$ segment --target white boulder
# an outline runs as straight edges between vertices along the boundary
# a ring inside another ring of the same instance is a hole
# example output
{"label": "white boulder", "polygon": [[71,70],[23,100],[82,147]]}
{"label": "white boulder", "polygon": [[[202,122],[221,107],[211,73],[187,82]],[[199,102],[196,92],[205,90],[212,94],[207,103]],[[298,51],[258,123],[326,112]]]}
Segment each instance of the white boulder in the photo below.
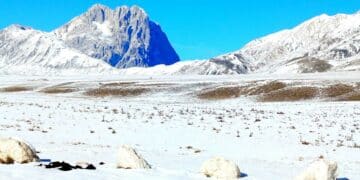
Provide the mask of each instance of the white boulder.
{"label": "white boulder", "polygon": [[131,169],[150,169],[151,167],[146,160],[143,159],[141,155],[136,152],[136,150],[131,147],[127,145],[122,145],[124,146],[121,146],[118,152],[117,162],[117,166],[118,168]]}
{"label": "white boulder", "polygon": [[40,160],[36,154],[36,151],[29,145],[23,141],[11,138],[0,138],[0,164],[26,163],[33,162]]}
{"label": "white boulder", "polygon": [[201,173],[208,177],[214,178],[217,179],[235,179],[239,178],[241,174],[240,171],[239,167],[233,162],[225,159],[221,157],[215,157],[211,159],[203,163],[203,164],[200,171],[201,171]]}
{"label": "white boulder", "polygon": [[319,159],[310,165],[305,171],[295,178],[295,180],[335,180],[337,176],[337,163],[335,162],[322,159]]}

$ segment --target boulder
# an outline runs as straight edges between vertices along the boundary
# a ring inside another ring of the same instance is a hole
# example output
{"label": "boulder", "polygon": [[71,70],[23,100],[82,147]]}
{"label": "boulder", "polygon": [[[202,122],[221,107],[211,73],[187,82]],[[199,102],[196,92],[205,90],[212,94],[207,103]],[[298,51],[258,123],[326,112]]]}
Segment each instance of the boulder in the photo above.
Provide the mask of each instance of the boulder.
{"label": "boulder", "polygon": [[218,179],[235,179],[239,178],[241,174],[240,171],[239,167],[233,162],[225,159],[221,157],[215,157],[211,159],[204,162],[201,168],[201,173],[208,177],[210,177]]}
{"label": "boulder", "polygon": [[294,179],[297,180],[335,180],[337,176],[337,163],[335,162],[323,159],[319,159],[313,163],[303,172],[298,176]]}
{"label": "boulder", "polygon": [[118,168],[129,169],[150,169],[151,167],[145,159],[143,159],[141,155],[136,152],[136,150],[131,147],[127,145],[122,145],[124,146],[121,146],[118,152],[117,162],[117,166]]}
{"label": "boulder", "polygon": [[20,140],[19,140],[12,138],[0,138],[0,164],[26,163],[33,162],[40,160],[36,154],[36,151],[28,144]]}

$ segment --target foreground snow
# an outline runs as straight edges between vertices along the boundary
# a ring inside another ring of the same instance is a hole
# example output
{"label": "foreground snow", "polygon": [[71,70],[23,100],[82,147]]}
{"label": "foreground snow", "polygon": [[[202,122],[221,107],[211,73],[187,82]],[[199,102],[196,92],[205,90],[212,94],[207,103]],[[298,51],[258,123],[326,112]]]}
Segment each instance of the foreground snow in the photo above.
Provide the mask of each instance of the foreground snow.
{"label": "foreground snow", "polygon": [[[0,136],[22,138],[31,143],[38,150],[40,159],[50,159],[54,161],[66,161],[74,164],[80,161],[92,162],[98,169],[94,171],[78,170],[67,172],[45,169],[34,164],[20,165],[0,165],[0,179],[27,179],[31,177],[35,179],[103,179],[206,179],[199,172],[202,163],[214,156],[222,156],[235,162],[243,172],[249,176],[244,179],[291,179],[300,173],[314,160],[321,156],[338,162],[340,178],[360,179],[360,149],[353,144],[360,145],[360,102],[318,102],[314,101],[281,103],[260,103],[242,98],[219,101],[206,101],[197,99],[192,93],[200,88],[199,84],[232,83],[260,79],[265,77],[253,76],[222,77],[187,76],[157,78],[141,77],[50,77],[46,80],[39,77],[7,76],[0,77],[0,87],[23,84],[30,84],[38,88],[74,81],[80,89],[106,82],[123,81],[150,84],[176,83],[182,85],[170,91],[161,91],[135,97],[119,98],[121,97],[93,98],[85,96],[80,92],[51,95],[42,93],[35,90],[26,92],[8,93],[0,93]],[[153,170],[132,170],[116,169],[116,153],[121,144],[128,144],[136,148],[151,165]],[[359,76],[344,73],[331,76],[333,81],[359,81]],[[296,79],[305,81],[313,79],[328,80],[329,74],[287,77],[287,79]],[[100,167],[99,162],[106,162]],[[303,142],[311,143],[306,146]]]}

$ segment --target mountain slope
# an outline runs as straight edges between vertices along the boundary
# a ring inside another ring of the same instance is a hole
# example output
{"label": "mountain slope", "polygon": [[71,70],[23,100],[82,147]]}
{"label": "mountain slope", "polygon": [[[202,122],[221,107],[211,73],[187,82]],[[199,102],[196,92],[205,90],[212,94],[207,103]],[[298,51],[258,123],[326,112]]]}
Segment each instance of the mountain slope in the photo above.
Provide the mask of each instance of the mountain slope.
{"label": "mountain slope", "polygon": [[170,65],[179,61],[179,57],[172,47],[165,34],[161,29],[159,25],[151,21],[145,11],[136,6],[130,7],[125,6],[119,7],[114,10],[102,5],[94,5],[85,13],[75,18],[65,25],[55,30],[54,32],[58,38],[62,39],[68,46],[78,50],[85,54],[94,58],[101,59],[118,68],[139,67],[147,67],[162,64]]}
{"label": "mountain slope", "polygon": [[81,72],[90,72],[97,73],[101,72],[112,71],[113,68],[100,60],[92,58],[81,53],[76,50],[67,47],[63,42],[59,40],[51,33],[47,33],[39,31],[26,27],[18,25],[13,25],[0,31],[0,71],[3,73],[30,74],[34,74],[74,72],[78,73]]}
{"label": "mountain slope", "polygon": [[297,73],[332,71],[355,70],[360,70],[360,12],[352,15],[339,14],[334,16],[322,15],[305,22],[290,30],[281,31],[253,41],[249,43],[239,51],[223,56],[239,56],[248,60],[252,64],[249,68],[256,72],[286,73],[290,72]]}
{"label": "mountain slope", "polygon": [[137,67],[119,70],[120,74],[129,75],[153,75],[157,76],[166,75],[227,75],[246,74],[248,70],[247,71],[247,66],[245,66],[240,62],[223,61],[223,60],[220,61],[216,59],[210,60],[203,60],[185,61],[176,63],[172,65],[164,66],[166,65],[160,65],[152,67],[145,68]]}

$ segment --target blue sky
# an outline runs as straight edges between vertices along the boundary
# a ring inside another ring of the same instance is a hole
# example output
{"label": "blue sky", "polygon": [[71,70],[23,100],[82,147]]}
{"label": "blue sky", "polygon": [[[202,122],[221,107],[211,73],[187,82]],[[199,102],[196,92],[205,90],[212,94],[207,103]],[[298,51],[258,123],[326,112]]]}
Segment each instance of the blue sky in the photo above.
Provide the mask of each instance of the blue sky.
{"label": "blue sky", "polygon": [[76,16],[87,10],[92,4],[99,3],[109,6],[113,8],[122,5],[139,5],[145,9],[153,21],[159,22],[163,29],[167,34],[174,47],[181,57],[181,59],[201,59],[208,58],[239,49],[248,42],[254,39],[285,28],[290,28],[312,17],[325,13],[332,15],[339,13],[353,13],[360,10],[360,0],[220,0],[111,0],[4,0],[0,0],[0,29],[12,24],[20,24],[30,26],[39,30],[49,31],[65,23],[75,16]]}

